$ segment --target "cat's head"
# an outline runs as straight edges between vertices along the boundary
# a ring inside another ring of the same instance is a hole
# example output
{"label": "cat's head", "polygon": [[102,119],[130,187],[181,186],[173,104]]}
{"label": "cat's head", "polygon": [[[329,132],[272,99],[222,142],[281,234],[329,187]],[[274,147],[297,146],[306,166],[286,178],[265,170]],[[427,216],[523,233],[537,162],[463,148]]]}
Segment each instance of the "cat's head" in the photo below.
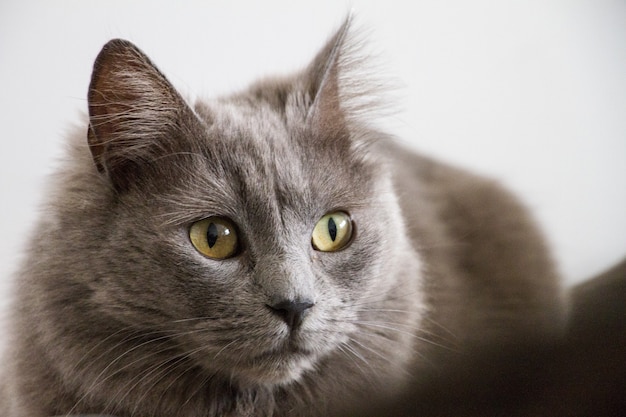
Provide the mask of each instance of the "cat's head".
{"label": "cat's head", "polygon": [[[178,355],[205,369],[245,383],[280,385],[295,380],[330,356],[349,356],[353,363],[373,355],[372,343],[392,343],[406,337],[384,329],[392,312],[388,301],[407,298],[403,254],[410,250],[387,168],[371,148],[383,137],[359,117],[359,106],[370,101],[368,87],[349,76],[354,57],[350,56],[349,23],[344,24],[306,69],[290,78],[264,80],[241,93],[189,106],[144,54],[126,40],[109,41],[96,60],[89,92],[89,123],[88,142],[92,157],[91,176],[98,176],[99,202],[86,202],[73,227],[89,235],[81,245],[85,264],[73,276],[90,287],[89,303],[107,320],[146,333],[137,343],[149,347],[150,337],[173,344]],[[402,312],[402,302],[395,302],[396,310]]]}

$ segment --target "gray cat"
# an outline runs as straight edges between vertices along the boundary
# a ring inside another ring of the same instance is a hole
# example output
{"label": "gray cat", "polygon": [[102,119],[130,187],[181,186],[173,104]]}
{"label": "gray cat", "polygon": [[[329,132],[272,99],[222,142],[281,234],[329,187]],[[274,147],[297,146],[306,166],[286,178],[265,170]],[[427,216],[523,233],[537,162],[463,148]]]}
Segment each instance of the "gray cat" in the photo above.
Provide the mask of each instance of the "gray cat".
{"label": "gray cat", "polygon": [[10,352],[5,361],[2,416],[35,417],[80,414],[106,414],[120,417],[299,416],[348,415],[424,382],[481,350],[505,351],[512,346],[547,343],[559,334],[563,321],[563,304],[558,279],[543,240],[523,206],[493,182],[414,154],[371,126],[365,115],[377,93],[364,79],[347,20],[305,70],[291,77],[266,79],[237,94],[189,106],[144,54],[127,41],[114,40],[106,44],[96,60],[88,95],[89,125],[71,139],[68,164],[58,173],[44,215],[33,233],[28,259],[17,278]]}

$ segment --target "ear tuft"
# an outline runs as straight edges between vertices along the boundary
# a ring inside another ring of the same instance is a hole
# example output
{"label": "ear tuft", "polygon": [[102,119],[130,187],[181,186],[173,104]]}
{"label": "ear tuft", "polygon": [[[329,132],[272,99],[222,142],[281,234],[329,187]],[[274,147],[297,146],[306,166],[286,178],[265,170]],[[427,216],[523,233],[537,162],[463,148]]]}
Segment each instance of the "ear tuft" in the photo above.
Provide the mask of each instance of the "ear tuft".
{"label": "ear tuft", "polygon": [[350,14],[314,59],[305,72],[305,86],[307,94],[314,99],[307,115],[307,126],[320,137],[331,138],[345,137],[354,126],[369,125],[373,116],[382,115],[388,107],[386,98],[390,85],[379,77],[377,59],[370,53],[366,53],[366,44],[360,37],[361,31],[354,28],[354,15]]}

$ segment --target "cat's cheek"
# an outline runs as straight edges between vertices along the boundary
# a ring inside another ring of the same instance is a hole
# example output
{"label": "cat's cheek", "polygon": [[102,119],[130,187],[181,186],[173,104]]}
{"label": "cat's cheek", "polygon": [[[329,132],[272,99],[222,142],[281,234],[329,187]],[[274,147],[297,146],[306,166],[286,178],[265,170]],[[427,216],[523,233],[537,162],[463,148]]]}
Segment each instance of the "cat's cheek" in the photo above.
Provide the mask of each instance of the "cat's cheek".
{"label": "cat's cheek", "polygon": [[248,270],[241,256],[225,259],[212,259],[203,255],[193,248],[190,243],[184,246],[180,246],[176,249],[182,253],[182,264],[184,268],[190,271],[189,276],[190,281],[199,281],[217,285],[222,285],[229,286],[240,280],[241,275],[245,274]]}
{"label": "cat's cheek", "polygon": [[339,253],[322,254],[317,262],[314,262],[317,275],[338,294],[342,299],[349,300],[355,299],[360,294],[366,291],[374,277],[375,270],[378,263],[376,253],[361,246],[356,242],[353,246]]}

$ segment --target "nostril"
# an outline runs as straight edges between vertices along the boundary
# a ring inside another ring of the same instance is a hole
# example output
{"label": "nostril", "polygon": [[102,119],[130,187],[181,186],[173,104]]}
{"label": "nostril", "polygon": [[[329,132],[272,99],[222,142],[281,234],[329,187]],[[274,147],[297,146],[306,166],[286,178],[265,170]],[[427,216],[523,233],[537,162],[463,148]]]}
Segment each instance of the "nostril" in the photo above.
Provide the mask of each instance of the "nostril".
{"label": "nostril", "polygon": [[299,327],[309,309],[313,307],[314,303],[308,300],[302,301],[283,300],[273,304],[268,304],[269,309],[276,315],[286,322],[292,330]]}

